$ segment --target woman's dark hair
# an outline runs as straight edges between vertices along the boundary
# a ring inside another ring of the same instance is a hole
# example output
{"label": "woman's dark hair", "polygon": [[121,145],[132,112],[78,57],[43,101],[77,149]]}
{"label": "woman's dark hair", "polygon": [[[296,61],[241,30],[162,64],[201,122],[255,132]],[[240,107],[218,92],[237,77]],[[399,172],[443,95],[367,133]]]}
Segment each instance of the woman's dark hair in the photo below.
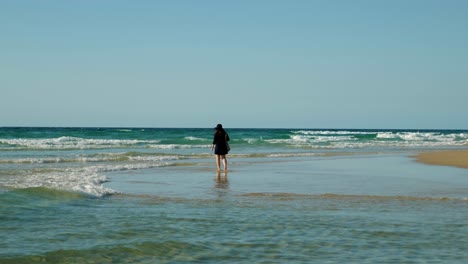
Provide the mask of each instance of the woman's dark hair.
{"label": "woman's dark hair", "polygon": [[221,134],[226,134],[225,130],[222,128],[218,129],[216,129],[215,132],[216,135],[221,135],[219,134],[223,135]]}

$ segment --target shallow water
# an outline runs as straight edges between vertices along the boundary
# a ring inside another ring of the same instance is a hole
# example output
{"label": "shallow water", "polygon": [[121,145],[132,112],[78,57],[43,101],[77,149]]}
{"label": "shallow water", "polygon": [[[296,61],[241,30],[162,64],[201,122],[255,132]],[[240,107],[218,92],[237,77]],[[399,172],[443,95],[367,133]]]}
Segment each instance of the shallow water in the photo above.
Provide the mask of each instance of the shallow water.
{"label": "shallow water", "polygon": [[[231,137],[238,140],[229,156],[229,171],[218,174],[214,168],[214,160],[208,151],[209,136],[202,137],[207,130],[153,130],[149,133],[140,129],[21,129],[15,132],[0,132],[0,218],[0,263],[275,263],[467,263],[468,256],[468,170],[415,163],[411,155],[421,149],[432,149],[424,144],[448,142],[443,148],[463,147],[465,134],[460,132],[348,131],[333,131],[273,130],[263,134],[262,130],[240,130],[232,132]],[[330,150],[321,149],[326,145],[356,143],[355,136],[360,144],[375,144],[369,148],[336,147]],[[413,147],[422,137],[425,142]]]}
{"label": "shallow water", "polygon": [[20,192],[10,192],[2,195],[2,203],[11,204],[8,208],[2,207],[2,240],[0,250],[2,263],[33,263],[45,260],[54,263],[111,263],[194,262],[221,263],[226,262],[255,263],[304,263],[308,262],[385,263],[464,263],[467,257],[467,201],[454,199],[414,199],[406,197],[394,197],[269,194],[226,195],[222,186],[216,198],[204,199],[165,197],[146,195],[117,195],[107,198],[74,197],[63,193],[52,194],[33,189]]}

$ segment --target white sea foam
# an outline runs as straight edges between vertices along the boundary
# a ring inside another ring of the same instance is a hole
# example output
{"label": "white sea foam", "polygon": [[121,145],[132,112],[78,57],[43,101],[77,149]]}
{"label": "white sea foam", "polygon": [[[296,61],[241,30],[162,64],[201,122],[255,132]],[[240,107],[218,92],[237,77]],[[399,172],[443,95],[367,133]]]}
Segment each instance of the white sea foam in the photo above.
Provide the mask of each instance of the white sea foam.
{"label": "white sea foam", "polygon": [[104,187],[103,183],[109,180],[103,173],[116,171],[137,170],[168,166],[173,165],[168,162],[141,162],[139,163],[115,164],[116,165],[109,164],[83,167],[71,168],[35,169],[30,171],[26,171],[18,176],[18,174],[2,177],[2,185],[11,188],[16,188],[21,189],[25,188],[42,187],[52,188],[61,190],[79,192],[99,197],[118,192]]}
{"label": "white sea foam", "polygon": [[3,179],[3,185],[12,188],[17,188],[21,189],[25,188],[42,187],[52,188],[62,190],[86,193],[95,196],[102,196],[115,193],[116,191],[103,186],[104,182],[108,181],[107,177],[94,171],[80,168],[78,169],[71,169],[53,171],[51,170],[45,172],[31,172],[27,174]]}
{"label": "white sea foam", "polygon": [[177,160],[181,158],[181,156],[173,155],[152,154],[148,153],[101,153],[103,154],[87,155],[81,156],[59,157],[52,157],[30,158],[6,159],[0,159],[0,164],[36,164],[59,163],[77,163],[100,162],[108,162],[131,161],[148,161],[152,162]]}
{"label": "white sea foam", "polygon": [[243,138],[242,140],[248,143],[249,144],[254,144],[263,139],[259,138],[261,139],[255,138]]}
{"label": "white sea foam", "polygon": [[296,134],[313,135],[348,135],[352,134],[361,135],[376,134],[376,132],[355,131],[337,131],[321,130],[315,131],[302,130],[298,131],[293,131],[292,133]]}
{"label": "white sea foam", "polygon": [[468,144],[468,137],[465,133],[453,134],[447,134],[429,131],[423,132],[410,132],[404,131],[398,132],[385,131],[371,132],[363,131],[304,131],[293,131],[289,139],[280,139],[266,140],[270,143],[275,144],[286,144],[299,147],[324,148],[328,149],[339,148],[368,148],[379,147],[384,148],[388,147],[407,148],[436,147],[462,146]]}
{"label": "white sea foam", "polygon": [[149,161],[153,162],[160,161],[164,161],[177,160],[181,158],[178,156],[133,156],[128,158],[133,161]]}
{"label": "white sea foam", "polygon": [[60,163],[65,161],[65,159],[58,157],[54,157],[56,158],[29,158],[9,159],[0,159],[0,164],[16,163],[21,164],[25,164],[29,163],[33,164],[52,163]]}
{"label": "white sea foam", "polygon": [[[80,192],[95,196],[103,196],[117,192],[104,187],[103,183],[109,180],[103,173],[109,172],[147,169],[167,166],[171,166],[173,161],[180,159],[181,155],[173,155],[130,152],[123,153],[110,153],[92,154],[88,156],[50,157],[7,159],[0,159],[0,164],[13,163],[27,163],[48,164],[37,166],[31,169],[18,170],[16,173],[8,173],[1,176],[1,184],[10,188],[25,188],[42,187],[51,188],[68,191]],[[84,162],[77,166],[75,162]],[[52,163],[61,163],[56,165]]]}
{"label": "white sea foam", "polygon": [[201,138],[190,136],[186,137],[184,139],[192,141],[204,141],[209,140],[205,138]]}
{"label": "white sea foam", "polygon": [[377,133],[377,134],[376,138],[383,139],[394,139],[398,137],[396,134],[389,132],[381,132]]}
{"label": "white sea foam", "polygon": [[173,163],[165,162],[161,162],[157,163],[133,163],[129,164],[109,165],[103,165],[93,166],[86,168],[86,170],[98,173],[117,171],[138,170],[143,169],[147,169],[161,167],[171,166],[172,164]]}
{"label": "white sea foam", "polygon": [[351,137],[353,136],[312,136],[296,135],[292,135],[290,139],[274,139],[264,140],[267,142],[273,144],[287,144],[297,146],[311,146],[317,144],[330,143],[344,141],[353,141],[357,140]]}
{"label": "white sea foam", "polygon": [[292,141],[295,142],[301,142],[305,143],[305,142],[309,141],[309,138],[299,135],[295,135],[291,137]]}
{"label": "white sea foam", "polygon": [[160,140],[128,140],[106,139],[89,139],[73,137],[58,137],[60,138],[40,139],[27,139],[23,138],[15,139],[0,139],[0,144],[5,144],[11,146],[6,149],[19,149],[17,148],[31,149],[52,150],[56,149],[60,150],[67,149],[94,149],[113,148],[133,146],[143,145],[156,144],[160,142]]}
{"label": "white sea foam", "polygon": [[197,145],[179,144],[151,144],[147,146],[148,148],[159,149],[182,149],[199,148],[206,148],[212,146],[210,145]]}

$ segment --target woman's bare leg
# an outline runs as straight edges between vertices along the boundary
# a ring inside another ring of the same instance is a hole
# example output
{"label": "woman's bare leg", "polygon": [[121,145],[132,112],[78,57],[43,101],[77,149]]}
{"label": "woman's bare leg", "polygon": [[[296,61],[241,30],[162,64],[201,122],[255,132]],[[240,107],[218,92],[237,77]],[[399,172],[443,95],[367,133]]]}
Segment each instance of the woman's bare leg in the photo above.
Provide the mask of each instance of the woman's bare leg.
{"label": "woman's bare leg", "polygon": [[220,171],[220,155],[215,155],[217,167],[218,171]]}
{"label": "woman's bare leg", "polygon": [[227,171],[227,160],[226,155],[221,155],[223,162],[224,167],[224,171]]}

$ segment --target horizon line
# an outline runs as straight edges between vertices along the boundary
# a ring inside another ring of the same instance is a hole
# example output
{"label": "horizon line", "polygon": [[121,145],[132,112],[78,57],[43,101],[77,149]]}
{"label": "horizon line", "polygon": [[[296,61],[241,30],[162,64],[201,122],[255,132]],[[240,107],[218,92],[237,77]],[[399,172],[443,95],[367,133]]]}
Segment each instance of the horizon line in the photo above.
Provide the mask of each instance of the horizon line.
{"label": "horizon line", "polygon": [[[420,130],[429,131],[440,130],[463,131],[468,131],[468,128],[334,128],[330,128],[321,127],[323,128],[291,127],[226,127],[226,129],[289,129],[296,129],[319,130],[399,130],[403,131],[408,130],[413,131]],[[106,129],[212,129],[215,127],[179,127],[163,126],[159,127],[131,126],[0,126],[0,128],[41,128],[71,128]]]}

